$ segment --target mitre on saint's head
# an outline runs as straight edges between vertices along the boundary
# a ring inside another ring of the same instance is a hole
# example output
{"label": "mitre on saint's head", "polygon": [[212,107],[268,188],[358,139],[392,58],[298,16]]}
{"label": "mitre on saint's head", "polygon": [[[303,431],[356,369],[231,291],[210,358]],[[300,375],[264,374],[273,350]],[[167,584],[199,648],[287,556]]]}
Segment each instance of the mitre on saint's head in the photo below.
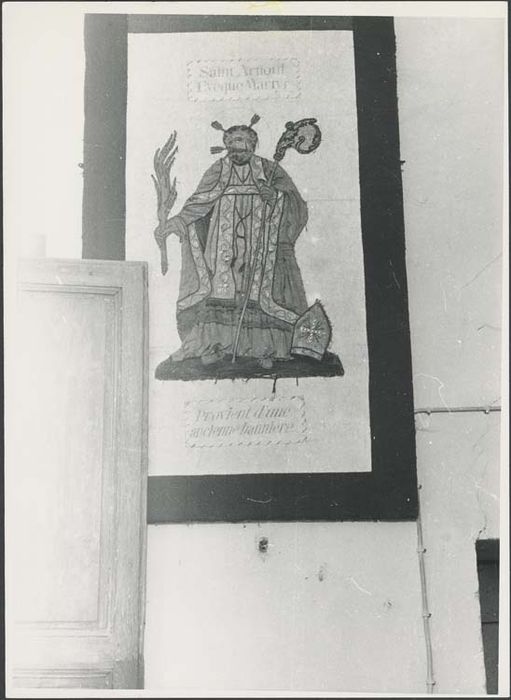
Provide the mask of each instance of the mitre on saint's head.
{"label": "mitre on saint's head", "polygon": [[215,129],[223,132],[224,146],[221,147],[217,146],[210,147],[210,151],[213,155],[219,153],[226,149],[225,143],[226,137],[236,131],[244,131],[250,137],[254,144],[257,144],[258,138],[257,132],[251,127],[261,119],[258,114],[254,114],[251,119],[249,125],[234,125],[226,129],[217,121],[212,121],[211,126]]}
{"label": "mitre on saint's head", "polygon": [[291,355],[296,355],[310,357],[321,362],[323,358],[331,339],[332,330],[330,322],[320,301],[316,300],[314,304],[296,321],[293,334],[291,350]]}

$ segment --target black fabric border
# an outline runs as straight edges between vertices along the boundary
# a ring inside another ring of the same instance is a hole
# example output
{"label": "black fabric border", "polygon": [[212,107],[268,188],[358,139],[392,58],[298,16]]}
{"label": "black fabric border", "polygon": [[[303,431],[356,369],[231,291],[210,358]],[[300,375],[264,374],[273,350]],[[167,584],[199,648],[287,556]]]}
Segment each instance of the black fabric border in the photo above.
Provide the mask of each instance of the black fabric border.
{"label": "black fabric border", "polygon": [[167,15],[135,14],[128,16],[128,32],[133,33],[207,32],[238,31],[252,31],[349,30],[353,29],[353,19],[349,16],[289,16],[267,15]]}
{"label": "black fabric border", "polygon": [[[148,493],[148,523],[270,521],[415,520],[418,510],[411,357],[409,331],[402,189],[398,124],[394,27],[392,17],[277,17],[118,15],[87,15],[85,26],[86,54],[83,258],[125,259],[125,182],[127,47],[127,32],[232,31],[260,31],[353,29],[354,39],[359,145],[361,212],[366,288],[366,303],[370,377],[369,388],[372,447],[372,471],[367,473],[255,474],[200,476],[149,476]],[[349,469],[349,465],[340,464],[339,469]]]}
{"label": "black fabric border", "polygon": [[100,15],[90,14],[85,16],[84,33],[86,57],[84,107],[84,181],[82,211],[82,257],[92,259],[125,260],[125,174],[127,83],[127,15]]}

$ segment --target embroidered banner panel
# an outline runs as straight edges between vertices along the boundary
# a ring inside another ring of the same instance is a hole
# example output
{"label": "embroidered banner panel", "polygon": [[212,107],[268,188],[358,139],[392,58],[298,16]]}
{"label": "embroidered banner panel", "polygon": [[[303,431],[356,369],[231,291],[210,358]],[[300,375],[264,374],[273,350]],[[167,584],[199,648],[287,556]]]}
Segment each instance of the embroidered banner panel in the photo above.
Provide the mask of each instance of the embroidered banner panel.
{"label": "embroidered banner panel", "polygon": [[[150,313],[149,384],[149,474],[160,475],[371,472],[371,433],[369,415],[369,373],[364,266],[360,212],[357,112],[353,32],[329,30],[318,32],[255,32],[128,33],[126,183],[126,259],[148,261]],[[176,179],[177,197],[170,216],[179,215],[187,201],[203,214],[200,220],[186,221],[187,240],[171,235],[167,241],[169,271],[164,277],[160,271],[160,252],[152,234],[157,224],[155,191],[151,177],[154,154],[176,130],[178,151],[169,176]],[[211,154],[210,147],[223,147],[223,133],[210,127],[215,120],[226,130],[233,125],[248,125],[254,113],[261,117],[251,128],[259,135],[256,151],[248,166],[233,166],[226,151]],[[271,177],[276,145],[288,122],[315,117],[322,135],[318,149],[307,155],[290,148]],[[216,374],[215,353],[230,347],[249,282],[249,298],[239,338],[239,361],[248,368],[243,378],[227,369]],[[172,382],[155,378],[156,370],[169,355],[177,359]],[[263,214],[260,184],[275,184],[277,196]],[[326,342],[329,361],[338,369],[315,374]],[[301,357],[286,363],[283,359],[293,342]],[[247,361],[251,348],[259,358],[259,368]],[[209,330],[201,335],[191,327],[200,324]],[[183,342],[183,328],[192,329]]]}

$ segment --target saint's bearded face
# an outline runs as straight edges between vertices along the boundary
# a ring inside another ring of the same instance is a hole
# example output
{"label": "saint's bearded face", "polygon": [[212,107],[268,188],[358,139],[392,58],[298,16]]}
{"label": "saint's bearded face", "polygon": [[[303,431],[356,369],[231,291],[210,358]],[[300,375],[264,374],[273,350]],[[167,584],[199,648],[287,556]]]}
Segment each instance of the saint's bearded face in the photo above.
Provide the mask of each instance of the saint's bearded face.
{"label": "saint's bearded face", "polygon": [[236,131],[227,135],[225,139],[225,144],[229,156],[233,163],[238,165],[242,165],[248,162],[255,151],[255,144],[248,134],[241,131]]}

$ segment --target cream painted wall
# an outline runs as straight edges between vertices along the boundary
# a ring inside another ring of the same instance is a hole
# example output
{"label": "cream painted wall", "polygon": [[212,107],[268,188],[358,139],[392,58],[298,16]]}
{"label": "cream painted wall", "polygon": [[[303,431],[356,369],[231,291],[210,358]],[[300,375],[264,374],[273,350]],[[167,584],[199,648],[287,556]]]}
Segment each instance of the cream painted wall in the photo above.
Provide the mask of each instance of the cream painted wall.
{"label": "cream painted wall", "polygon": [[[403,180],[415,403],[417,407],[501,405],[501,273],[502,255],[503,87],[505,78],[503,70],[504,25],[499,21],[444,19],[397,19],[396,25],[401,146],[401,157],[405,162]],[[499,537],[499,475],[500,413],[479,413],[417,415],[417,457],[425,540],[432,637],[437,693],[484,693],[484,672],[482,668],[475,539]]]}
{"label": "cream painted wall", "polygon": [[[213,689],[273,688],[304,690],[425,692],[426,670],[414,523],[269,524],[149,527],[146,644],[146,687],[168,689],[206,687]],[[481,20],[402,19],[396,21],[399,80],[399,99],[404,188],[415,397],[417,406],[499,404],[501,206],[502,61],[504,22]],[[44,235],[47,255],[79,258],[81,247],[81,192],[83,51],[81,18],[63,6],[65,32],[58,25],[41,32],[41,10],[33,4],[20,20],[4,12],[4,90],[8,97],[4,126],[9,138],[4,149],[10,172],[6,187],[6,255],[36,253]],[[498,536],[499,413],[417,416],[417,445],[437,693],[484,693],[484,670],[478,610],[475,539]],[[263,557],[256,548],[259,535],[269,537],[269,553]]]}
{"label": "cream painted wall", "polygon": [[501,318],[500,289],[502,254],[503,87],[505,82],[503,56],[504,28],[498,20],[436,19],[407,19],[396,20],[401,157],[405,162],[403,176],[415,401],[417,406],[454,406],[498,403],[500,398],[500,332]]}
{"label": "cream painted wall", "polygon": [[[149,544],[146,634],[146,678],[147,688],[220,691],[262,690],[391,692],[415,693],[423,690],[426,671],[424,651],[414,523],[268,523],[161,526],[149,527]],[[268,537],[268,554],[258,552],[258,538]]]}

